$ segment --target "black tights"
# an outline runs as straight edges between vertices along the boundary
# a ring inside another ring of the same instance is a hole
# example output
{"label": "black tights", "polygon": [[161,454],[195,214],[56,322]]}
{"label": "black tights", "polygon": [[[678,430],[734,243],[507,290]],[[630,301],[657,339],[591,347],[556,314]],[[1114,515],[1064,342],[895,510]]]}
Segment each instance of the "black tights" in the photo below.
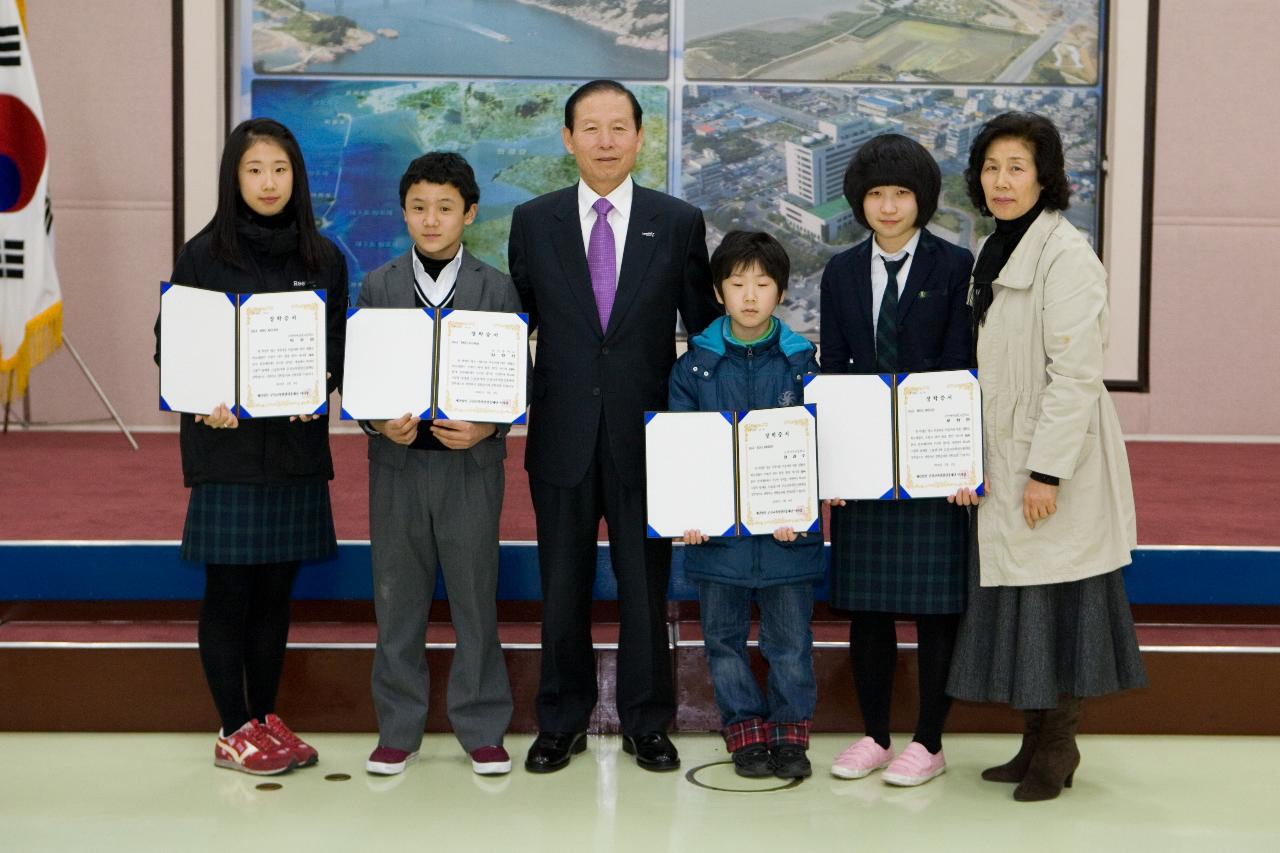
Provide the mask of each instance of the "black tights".
{"label": "black tights", "polygon": [[[881,747],[888,748],[890,741],[890,702],[897,655],[897,645],[894,614],[855,610],[850,623],[850,647],[854,681],[867,732]],[[920,707],[914,740],[934,754],[941,750],[941,736],[952,701],[945,691],[960,618],[959,614],[914,615],[917,624]]]}
{"label": "black tights", "polygon": [[245,565],[208,564],[198,629],[199,650],[203,667],[225,734],[230,734],[252,719],[260,720],[274,710],[288,636],[291,591],[298,569],[298,561],[284,563]]}

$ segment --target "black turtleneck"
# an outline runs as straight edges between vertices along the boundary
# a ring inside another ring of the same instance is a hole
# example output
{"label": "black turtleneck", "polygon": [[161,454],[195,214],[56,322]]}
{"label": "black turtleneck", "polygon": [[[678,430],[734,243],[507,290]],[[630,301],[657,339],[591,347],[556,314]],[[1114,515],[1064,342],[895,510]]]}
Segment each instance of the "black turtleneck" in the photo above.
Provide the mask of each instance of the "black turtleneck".
{"label": "black turtleneck", "polygon": [[432,280],[437,280],[444,267],[451,263],[454,258],[439,260],[430,258],[421,252],[415,245],[414,252],[418,260]]}
{"label": "black turtleneck", "polygon": [[1004,267],[1030,226],[1045,208],[1045,199],[1041,196],[1032,208],[1019,217],[1009,220],[997,220],[995,232],[985,242],[973,269],[974,290],[973,303],[974,340],[976,345],[979,330],[994,297],[993,282]]}

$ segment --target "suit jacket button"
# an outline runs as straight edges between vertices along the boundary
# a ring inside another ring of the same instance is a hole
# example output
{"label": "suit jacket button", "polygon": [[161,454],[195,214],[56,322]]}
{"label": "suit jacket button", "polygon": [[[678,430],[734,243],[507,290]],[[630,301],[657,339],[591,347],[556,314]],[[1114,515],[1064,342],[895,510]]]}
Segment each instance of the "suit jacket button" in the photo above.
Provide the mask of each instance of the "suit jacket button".
{"label": "suit jacket button", "polygon": [[599,396],[600,394],[600,388],[595,386],[592,390],[593,397],[594,396]]}
{"label": "suit jacket button", "polygon": [[609,351],[608,347],[602,347],[601,350],[601,354],[605,355],[609,355]]}

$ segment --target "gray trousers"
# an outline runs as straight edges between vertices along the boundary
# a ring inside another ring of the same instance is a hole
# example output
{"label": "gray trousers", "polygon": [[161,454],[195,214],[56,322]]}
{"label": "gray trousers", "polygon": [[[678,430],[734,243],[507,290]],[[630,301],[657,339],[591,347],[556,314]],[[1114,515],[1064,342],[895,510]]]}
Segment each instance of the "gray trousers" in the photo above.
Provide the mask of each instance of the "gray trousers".
{"label": "gray trousers", "polygon": [[373,585],[378,637],[372,672],[372,695],[379,723],[379,745],[416,752],[423,737],[428,711],[429,679],[424,644],[438,563],[442,568],[457,640],[447,690],[448,716],[459,742],[467,752],[486,745],[501,745],[512,715],[512,698],[504,659],[497,632],[496,601],[499,556],[498,526],[505,480],[502,462],[481,468],[467,451],[409,451],[402,469],[374,462],[370,463],[370,510]]}

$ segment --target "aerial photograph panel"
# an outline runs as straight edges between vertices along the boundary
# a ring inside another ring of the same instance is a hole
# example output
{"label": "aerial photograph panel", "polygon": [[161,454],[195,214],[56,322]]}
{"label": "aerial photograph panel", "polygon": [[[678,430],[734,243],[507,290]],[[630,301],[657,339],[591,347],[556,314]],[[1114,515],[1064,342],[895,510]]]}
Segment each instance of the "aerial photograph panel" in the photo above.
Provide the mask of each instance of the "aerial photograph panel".
{"label": "aerial photograph panel", "polygon": [[972,249],[993,227],[993,219],[977,215],[965,192],[963,173],[971,143],[985,121],[1007,110],[1029,110],[1048,116],[1062,132],[1072,195],[1066,217],[1092,241],[1097,234],[1098,158],[1098,95],[1095,91],[1070,88],[876,88],[693,84],[683,92],[680,190],[685,199],[704,210],[711,247],[729,230],[763,230],[778,236],[791,256],[792,267],[787,299],[779,311],[795,330],[814,337],[818,332],[819,283],[828,259],[868,236],[857,224],[843,194],[843,173],[857,150],[873,136],[890,131],[910,136],[929,150],[942,167],[944,191],[928,229],[945,239]]}
{"label": "aerial photograph panel", "polygon": [[808,0],[793,0],[781,6],[774,0],[692,0],[684,6],[684,71],[688,79],[937,83],[1018,83],[1038,85],[1096,85],[1098,78],[1098,35],[1100,27],[1100,0]]}
{"label": "aerial photograph panel", "polygon": [[[347,254],[353,303],[362,276],[409,247],[398,196],[398,180],[409,162],[426,151],[443,150],[461,153],[474,168],[481,193],[477,222],[468,228],[463,242],[474,255],[504,270],[511,213],[517,204],[579,180],[575,160],[565,151],[561,138],[564,102],[576,86],[570,83],[495,81],[347,81],[260,78],[252,82],[253,114],[277,118],[295,132],[306,161],[315,211],[321,231]],[[633,86],[644,112],[645,142],[634,172],[638,184],[659,189],[667,188],[668,89],[660,84]]]}
{"label": "aerial photograph panel", "polygon": [[252,0],[250,31],[253,69],[259,74],[516,77],[618,77],[626,79],[667,79],[669,67],[670,0],[305,0]]}

